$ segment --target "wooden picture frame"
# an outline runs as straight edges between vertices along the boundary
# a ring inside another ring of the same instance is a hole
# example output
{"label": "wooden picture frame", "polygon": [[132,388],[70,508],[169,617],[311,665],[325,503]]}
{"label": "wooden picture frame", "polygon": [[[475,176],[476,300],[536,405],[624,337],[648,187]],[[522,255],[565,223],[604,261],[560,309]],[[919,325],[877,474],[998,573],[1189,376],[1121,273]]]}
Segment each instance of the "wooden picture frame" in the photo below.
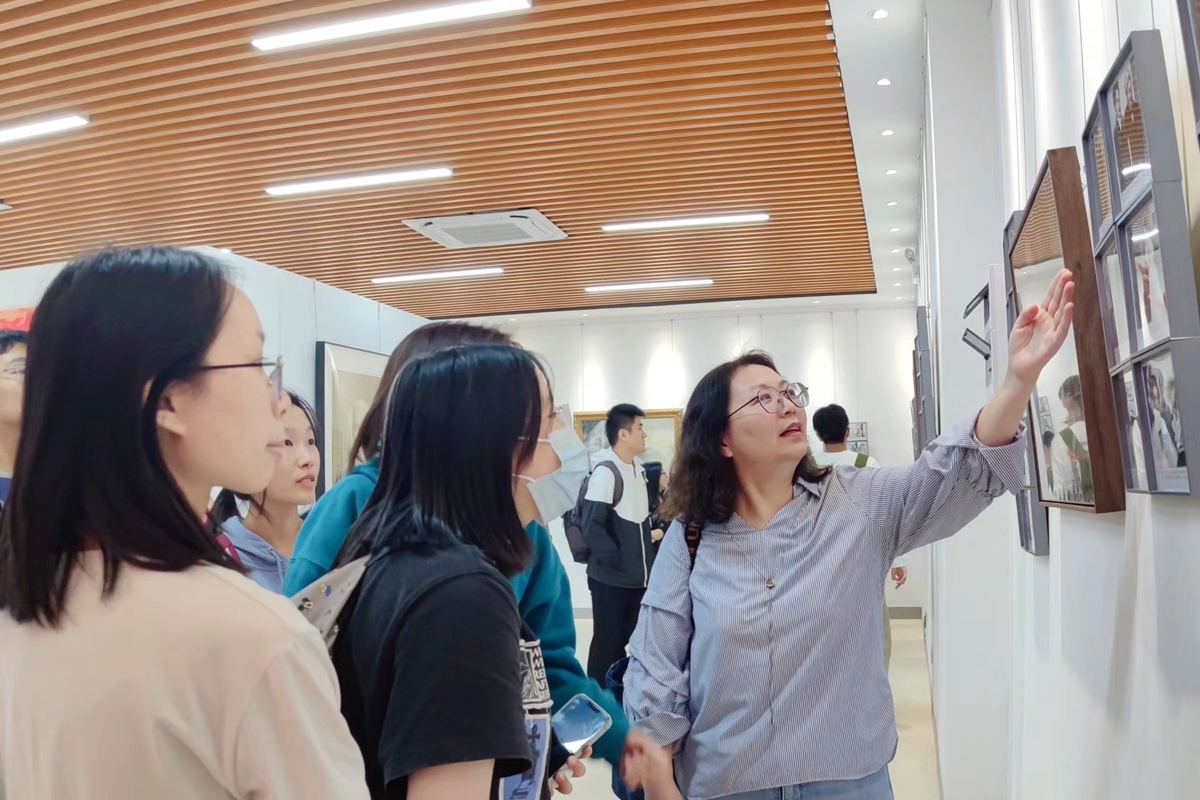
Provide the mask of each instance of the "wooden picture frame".
{"label": "wooden picture frame", "polygon": [[[652,409],[645,411],[645,427],[649,435],[644,462],[662,462],[664,471],[669,473],[679,441],[681,430],[683,413],[683,409]],[[588,447],[589,453],[593,454],[609,447],[604,431],[604,424],[607,419],[608,411],[574,412],[574,423],[576,432]]]}
{"label": "wooden picture frame", "polygon": [[1076,148],[1058,148],[1047,153],[1006,254],[1017,315],[1029,304],[1041,302],[1055,275],[1063,268],[1069,269],[1075,281],[1075,312],[1071,336],[1041,374],[1028,415],[1034,427],[1035,479],[1043,505],[1104,514],[1125,509],[1125,481],[1113,387],[1108,371],[1089,221]]}

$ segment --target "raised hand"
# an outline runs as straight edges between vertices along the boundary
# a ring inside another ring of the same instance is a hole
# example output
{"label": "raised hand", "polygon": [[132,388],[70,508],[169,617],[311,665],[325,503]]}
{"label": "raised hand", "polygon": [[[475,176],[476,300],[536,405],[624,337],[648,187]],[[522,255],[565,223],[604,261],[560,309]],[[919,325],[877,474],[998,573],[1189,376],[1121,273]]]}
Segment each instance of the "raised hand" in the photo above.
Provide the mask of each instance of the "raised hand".
{"label": "raised hand", "polygon": [[1016,320],[1009,341],[1009,375],[1023,386],[1032,388],[1044,367],[1062,346],[1069,332],[1074,310],[1073,298],[1075,286],[1069,270],[1064,269],[1058,274],[1041,304],[1027,307]]}

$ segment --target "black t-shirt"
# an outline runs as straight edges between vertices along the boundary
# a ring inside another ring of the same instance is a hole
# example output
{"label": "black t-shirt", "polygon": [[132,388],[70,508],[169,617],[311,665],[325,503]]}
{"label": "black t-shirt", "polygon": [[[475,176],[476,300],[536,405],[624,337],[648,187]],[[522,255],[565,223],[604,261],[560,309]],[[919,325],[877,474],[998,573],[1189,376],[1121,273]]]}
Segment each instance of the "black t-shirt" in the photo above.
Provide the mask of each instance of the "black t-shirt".
{"label": "black t-shirt", "polygon": [[[502,576],[475,547],[462,545],[428,554],[390,552],[376,558],[367,569],[349,619],[344,621],[332,654],[342,688],[342,711],[366,761],[367,780],[373,800],[406,799],[408,775],[427,767],[495,759],[495,778],[534,773],[523,698],[529,693],[525,667],[531,655],[522,649],[522,628],[514,593]],[[544,776],[531,786],[545,785]]]}

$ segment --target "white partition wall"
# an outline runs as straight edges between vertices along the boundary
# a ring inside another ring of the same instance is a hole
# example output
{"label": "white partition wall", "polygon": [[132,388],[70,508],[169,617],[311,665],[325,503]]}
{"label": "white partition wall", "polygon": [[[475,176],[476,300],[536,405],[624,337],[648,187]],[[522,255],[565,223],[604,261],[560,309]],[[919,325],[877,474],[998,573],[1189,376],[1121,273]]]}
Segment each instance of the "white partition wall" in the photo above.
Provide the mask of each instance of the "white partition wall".
{"label": "white partition wall", "polygon": [[[270,357],[279,354],[285,359],[285,384],[311,401],[315,396],[315,374],[316,342],[325,341],[388,354],[405,335],[425,322],[423,318],[275,267],[208,247],[193,248],[220,261],[228,267],[236,283],[252,301],[262,321],[266,335],[265,353]],[[62,263],[36,267],[0,271],[0,307],[11,308],[36,305],[45,289],[62,268]]]}
{"label": "white partition wall", "polygon": [[[633,311],[626,317],[572,323],[540,323],[525,321],[505,325],[522,345],[540,355],[550,367],[557,401],[570,403],[573,411],[603,411],[620,402],[631,402],[643,408],[683,408],[696,382],[714,366],[751,348],[763,348],[775,357],[783,374],[811,387],[810,414],[822,405],[835,402],[845,406],[853,421],[867,421],[872,453],[885,465],[912,462],[910,402],[912,395],[911,353],[915,330],[914,309],[867,308],[820,312],[788,312],[745,315],[661,314],[649,319]],[[887,601],[895,607],[923,607],[926,593],[924,554],[910,554],[901,562],[911,569],[908,584],[899,591],[889,588]],[[558,524],[551,529],[571,579],[575,607],[591,608],[584,567],[573,563]]]}

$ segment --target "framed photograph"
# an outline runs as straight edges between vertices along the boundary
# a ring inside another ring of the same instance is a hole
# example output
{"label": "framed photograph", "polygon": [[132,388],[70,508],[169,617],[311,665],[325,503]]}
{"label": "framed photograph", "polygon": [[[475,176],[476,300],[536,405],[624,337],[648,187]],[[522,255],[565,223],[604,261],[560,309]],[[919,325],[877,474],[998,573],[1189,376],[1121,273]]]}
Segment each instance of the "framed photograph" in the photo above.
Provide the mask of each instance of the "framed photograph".
{"label": "framed photograph", "polygon": [[864,440],[868,438],[867,431],[867,423],[863,422],[851,422],[849,425],[848,439],[855,440]]}
{"label": "framed photograph", "polygon": [[[1097,94],[1084,134],[1085,149],[1088,183],[1093,186],[1092,218],[1098,235],[1093,252],[1108,369],[1120,423],[1126,489],[1137,492],[1189,495],[1199,476],[1190,475],[1183,438],[1189,419],[1200,413],[1200,388],[1188,376],[1200,371],[1196,342],[1200,334],[1200,303],[1196,265],[1193,258],[1174,115],[1161,37],[1157,30],[1132,32]],[[1198,86],[1195,60],[1197,1],[1180,3],[1184,42],[1194,94]]]}
{"label": "framed photograph", "polygon": [[372,403],[388,361],[387,355],[325,342],[318,342],[316,354],[316,398],[315,407],[323,432],[321,452],[322,468],[318,481],[317,497],[347,474],[351,455],[350,450],[363,420]]}
{"label": "framed photograph", "polygon": [[[648,462],[658,461],[663,464],[664,471],[670,473],[680,434],[683,413],[682,409],[647,409],[644,426],[648,435],[646,452],[642,460]],[[574,412],[574,422],[576,431],[587,447],[590,454],[595,454],[609,447],[605,427],[608,410],[595,412]]]}
{"label": "framed photograph", "polygon": [[32,323],[34,308],[18,308],[16,309],[0,310],[0,330],[6,330],[29,331]]}
{"label": "framed photograph", "polygon": [[1033,444],[1035,483],[1041,503],[1067,509],[1104,513],[1124,510],[1124,477],[1115,405],[1105,350],[1090,232],[1076,149],[1062,148],[1048,152],[1007,255],[1017,314],[1030,304],[1041,303],[1060,270],[1070,269],[1075,281],[1075,315],[1070,336],[1039,377],[1032,400],[1030,418],[1037,421]]}

